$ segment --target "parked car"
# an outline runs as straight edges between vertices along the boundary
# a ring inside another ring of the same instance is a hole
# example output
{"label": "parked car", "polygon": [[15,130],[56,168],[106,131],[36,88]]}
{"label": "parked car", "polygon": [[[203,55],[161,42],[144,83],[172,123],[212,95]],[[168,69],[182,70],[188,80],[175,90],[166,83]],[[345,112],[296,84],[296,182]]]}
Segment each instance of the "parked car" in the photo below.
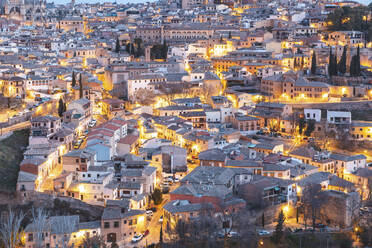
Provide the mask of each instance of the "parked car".
{"label": "parked car", "polygon": [[170,186],[165,186],[161,187],[161,189],[163,194],[168,194],[170,190],[169,187]]}
{"label": "parked car", "polygon": [[266,230],[261,230],[257,233],[261,236],[268,235],[270,235],[270,232]]}
{"label": "parked car", "polygon": [[141,234],[136,234],[132,239],[132,243],[135,243],[140,241],[143,237],[143,235]]}
{"label": "parked car", "polygon": [[149,235],[150,231],[149,233],[149,230],[147,230],[142,234],[144,238],[145,237],[148,235]]}
{"label": "parked car", "polygon": [[239,236],[238,232],[234,231],[230,231],[228,234],[229,239],[230,238],[239,237]]}
{"label": "parked car", "polygon": [[146,210],[146,215],[149,216],[153,216],[153,211],[151,210]]}
{"label": "parked car", "polygon": [[173,182],[173,178],[172,177],[168,177],[164,179],[164,182],[166,182],[170,184],[174,183]]}
{"label": "parked car", "polygon": [[163,221],[163,216],[160,216],[159,221],[161,224]]}
{"label": "parked car", "polygon": [[174,184],[175,183],[181,182],[180,181],[178,178],[174,178],[173,182],[174,180]]}
{"label": "parked car", "polygon": [[316,225],[315,223],[315,228],[325,228],[326,226],[324,224],[318,223]]}
{"label": "parked car", "polygon": [[361,207],[360,210],[364,212],[369,212],[372,210],[368,207]]}

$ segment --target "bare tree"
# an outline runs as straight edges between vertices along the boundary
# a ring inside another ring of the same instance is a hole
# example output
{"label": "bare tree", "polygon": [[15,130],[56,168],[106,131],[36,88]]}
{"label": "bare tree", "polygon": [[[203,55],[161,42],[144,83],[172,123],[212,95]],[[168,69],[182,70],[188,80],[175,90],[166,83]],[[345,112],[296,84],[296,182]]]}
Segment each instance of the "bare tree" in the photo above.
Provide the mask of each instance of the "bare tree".
{"label": "bare tree", "polygon": [[58,235],[62,235],[61,236],[60,240],[58,240],[59,245],[63,248],[70,248],[69,244],[71,236],[73,232],[77,231],[78,227],[77,228],[78,221],[76,221],[75,216],[59,216],[51,223],[51,227]]}
{"label": "bare tree", "polygon": [[214,94],[215,96],[215,90],[213,86],[209,84],[204,83],[202,88],[203,92],[204,100],[206,103],[210,103],[211,102],[211,98]]}
{"label": "bare tree", "polygon": [[135,93],[134,97],[134,101],[140,104],[141,105],[150,105],[154,103],[155,101],[155,95],[153,91],[151,90],[140,88]]}
{"label": "bare tree", "polygon": [[85,248],[105,248],[107,247],[103,238],[99,235],[89,236],[88,233],[86,233],[82,242],[82,246]]}
{"label": "bare tree", "polygon": [[305,225],[305,227],[307,226],[307,222],[308,218],[311,218],[313,228],[315,228],[316,221],[319,216],[319,210],[322,200],[320,199],[318,194],[321,190],[321,185],[319,184],[310,184],[305,187],[302,194],[301,199],[303,213],[303,217]]}
{"label": "bare tree", "polygon": [[42,208],[32,208],[32,220],[34,235],[35,244],[35,248],[42,248],[43,246],[44,236],[45,230],[47,227],[47,220],[48,216],[46,211]]}
{"label": "bare tree", "polygon": [[166,101],[168,105],[170,105],[172,100],[176,99],[177,97],[183,95],[183,94],[187,89],[187,85],[184,83],[179,83],[177,84],[161,84],[159,90],[160,90],[162,94],[162,98]]}
{"label": "bare tree", "polygon": [[0,236],[2,241],[5,248],[13,248],[18,246],[21,242],[21,234],[22,230],[21,228],[21,224],[25,216],[22,212],[17,213],[13,211],[13,210],[9,208],[7,215],[5,219],[1,221],[0,230]]}

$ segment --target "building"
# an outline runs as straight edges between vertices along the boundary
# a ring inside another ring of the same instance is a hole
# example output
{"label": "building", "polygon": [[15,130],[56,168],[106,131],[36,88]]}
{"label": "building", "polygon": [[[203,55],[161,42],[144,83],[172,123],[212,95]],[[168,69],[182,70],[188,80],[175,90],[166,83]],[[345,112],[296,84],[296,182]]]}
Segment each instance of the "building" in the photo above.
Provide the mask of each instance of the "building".
{"label": "building", "polygon": [[147,221],[146,216],[144,210],[133,210],[126,212],[122,209],[117,207],[106,207],[103,212],[101,222],[101,234],[106,242],[111,243],[116,243],[122,241],[126,242],[130,242],[135,234],[144,232],[147,228]]}

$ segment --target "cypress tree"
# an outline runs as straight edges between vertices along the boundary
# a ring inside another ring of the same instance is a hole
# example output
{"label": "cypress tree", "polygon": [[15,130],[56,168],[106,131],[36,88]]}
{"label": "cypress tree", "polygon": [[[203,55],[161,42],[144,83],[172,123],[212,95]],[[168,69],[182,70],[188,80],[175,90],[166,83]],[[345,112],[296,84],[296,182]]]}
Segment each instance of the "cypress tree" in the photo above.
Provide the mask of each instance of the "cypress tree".
{"label": "cypress tree", "polygon": [[74,87],[76,86],[76,79],[74,71],[72,73],[72,81],[71,86]]}
{"label": "cypress tree", "polygon": [[356,75],[359,76],[361,71],[360,62],[360,48],[358,44],[357,51],[356,60],[355,64],[356,63],[355,65]]}
{"label": "cypress tree", "polygon": [[355,54],[354,56],[352,56],[350,63],[350,76],[357,76],[356,67],[356,62],[357,58]]}
{"label": "cypress tree", "polygon": [[62,98],[59,99],[58,108],[58,114],[61,118],[63,116],[64,110],[64,103],[62,99]]}
{"label": "cypress tree", "polygon": [[313,53],[311,64],[311,74],[314,74],[312,75],[316,74],[317,65],[316,62],[316,54],[314,50]]}
{"label": "cypress tree", "polygon": [[334,61],[333,59],[332,48],[330,48],[329,59],[328,69],[328,73],[330,77],[333,76],[333,61]]}
{"label": "cypress tree", "polygon": [[302,70],[304,66],[304,58],[302,55],[301,60],[300,66]]}
{"label": "cypress tree", "polygon": [[333,55],[333,64],[332,62],[333,68],[333,75],[337,75],[338,71],[337,63],[338,65],[337,59],[338,55],[337,57],[337,49],[335,52],[335,55]]}
{"label": "cypress tree", "polygon": [[117,38],[115,48],[115,52],[118,53],[120,52],[121,47],[120,46],[120,42],[118,36]]}
{"label": "cypress tree", "polygon": [[83,89],[82,80],[82,76],[80,72],[79,83],[79,94],[80,98],[83,98]]}
{"label": "cypress tree", "polygon": [[294,65],[293,66],[295,70],[298,66],[297,59],[295,56],[294,61]]}
{"label": "cypress tree", "polygon": [[346,71],[346,56],[347,46],[344,46],[343,52],[340,60],[338,64],[338,71],[342,74],[344,74]]}
{"label": "cypress tree", "polygon": [[167,58],[168,47],[166,41],[167,40],[164,40],[162,48],[162,56],[165,61]]}

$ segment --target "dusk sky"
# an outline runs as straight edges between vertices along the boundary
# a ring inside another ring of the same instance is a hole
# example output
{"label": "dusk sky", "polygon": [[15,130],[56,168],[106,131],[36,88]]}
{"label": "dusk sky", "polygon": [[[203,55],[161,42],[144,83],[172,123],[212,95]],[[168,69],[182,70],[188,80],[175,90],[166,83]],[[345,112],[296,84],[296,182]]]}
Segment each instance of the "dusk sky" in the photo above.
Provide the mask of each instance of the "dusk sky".
{"label": "dusk sky", "polygon": [[[134,3],[154,1],[155,0],[117,0],[118,3],[123,3],[132,2]],[[79,0],[75,1],[78,3],[82,2],[95,3],[100,2],[104,2],[104,1],[94,0]],[[356,0],[359,2],[364,4],[368,4],[371,3],[372,0]],[[55,3],[66,3],[70,2],[70,0],[54,0]],[[116,0],[114,0],[104,0],[108,2],[112,2]],[[53,2],[54,1],[47,1],[49,2]]]}

